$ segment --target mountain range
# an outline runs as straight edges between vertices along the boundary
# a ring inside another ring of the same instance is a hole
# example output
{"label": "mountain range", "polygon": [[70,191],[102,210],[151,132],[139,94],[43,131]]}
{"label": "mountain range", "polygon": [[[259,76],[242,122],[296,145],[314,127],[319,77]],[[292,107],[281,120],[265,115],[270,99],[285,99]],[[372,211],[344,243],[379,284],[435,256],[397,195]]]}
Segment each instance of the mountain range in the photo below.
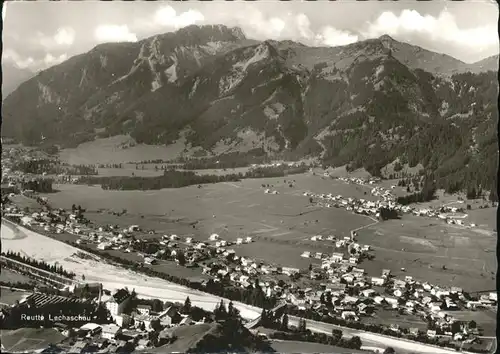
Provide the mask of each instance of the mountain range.
{"label": "mountain range", "polygon": [[336,166],[363,167],[377,175],[387,165],[421,166],[433,175],[438,184],[450,190],[465,188],[493,190],[496,185],[498,143],[496,134],[498,82],[498,56],[473,64],[467,64],[444,54],[435,53],[385,36],[339,47],[311,47],[292,41],[259,41],[248,39],[240,29],[217,26],[189,26],[172,33],[157,35],[135,43],[114,43],[102,44],[89,51],[39,73],[21,85],[4,100],[2,134],[29,143],[39,143],[42,133],[51,143],[71,146],[100,137],[128,134],[139,143],[169,144],[181,139],[190,150],[205,154],[262,149],[268,154],[287,158],[318,157],[326,164]]}
{"label": "mountain range", "polygon": [[8,62],[2,62],[2,97],[4,98],[8,96],[12,92],[22,83],[26,81],[35,75],[33,72],[28,69],[22,69],[12,63]]}

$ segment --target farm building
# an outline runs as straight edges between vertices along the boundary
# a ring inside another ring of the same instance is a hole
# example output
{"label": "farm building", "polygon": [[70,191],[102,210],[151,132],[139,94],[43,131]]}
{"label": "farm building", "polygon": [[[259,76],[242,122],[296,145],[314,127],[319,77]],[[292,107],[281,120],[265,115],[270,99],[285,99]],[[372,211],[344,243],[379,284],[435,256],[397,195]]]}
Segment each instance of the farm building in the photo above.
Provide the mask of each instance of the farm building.
{"label": "farm building", "polygon": [[181,317],[177,310],[173,307],[172,306],[168,308],[157,317],[161,320],[162,325],[165,325],[170,326],[170,325],[179,323],[181,321]]}
{"label": "farm building", "polygon": [[209,240],[211,241],[215,241],[219,239],[219,235],[215,233],[214,233],[210,235]]}
{"label": "farm building", "polygon": [[140,230],[140,229],[138,225],[131,225],[128,230],[130,232],[135,232]]}
{"label": "farm building", "polygon": [[345,256],[341,253],[332,253],[331,257],[330,258],[332,261],[338,263],[342,261],[344,257]]}
{"label": "farm building", "polygon": [[115,324],[106,324],[102,326],[102,332],[101,334],[102,338],[109,339],[107,340],[112,340],[116,338],[116,336],[120,334],[122,329],[118,326]]}
{"label": "farm building", "polygon": [[288,267],[282,267],[282,273],[288,275],[290,275],[295,274],[300,272],[300,269],[296,268]]}
{"label": "farm building", "polygon": [[106,250],[111,248],[111,244],[107,242],[103,242],[101,243],[96,247],[100,250]]}

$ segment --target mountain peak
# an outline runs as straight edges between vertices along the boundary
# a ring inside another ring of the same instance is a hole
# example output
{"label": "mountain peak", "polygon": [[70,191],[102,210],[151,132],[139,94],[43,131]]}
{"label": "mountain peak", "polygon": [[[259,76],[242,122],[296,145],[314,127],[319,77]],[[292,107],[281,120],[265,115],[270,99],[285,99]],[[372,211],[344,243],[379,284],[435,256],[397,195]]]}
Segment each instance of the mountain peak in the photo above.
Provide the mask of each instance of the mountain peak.
{"label": "mountain peak", "polygon": [[218,24],[220,25],[193,25],[187,26],[182,28],[177,31],[178,34],[186,34],[190,35],[207,34],[214,37],[222,36],[225,37],[230,36],[234,38],[234,40],[245,40],[246,36],[240,27],[228,27],[224,25]]}
{"label": "mountain peak", "polygon": [[386,34],[385,34],[381,36],[380,35],[379,40],[389,42],[396,42],[396,40],[395,40],[390,36]]}

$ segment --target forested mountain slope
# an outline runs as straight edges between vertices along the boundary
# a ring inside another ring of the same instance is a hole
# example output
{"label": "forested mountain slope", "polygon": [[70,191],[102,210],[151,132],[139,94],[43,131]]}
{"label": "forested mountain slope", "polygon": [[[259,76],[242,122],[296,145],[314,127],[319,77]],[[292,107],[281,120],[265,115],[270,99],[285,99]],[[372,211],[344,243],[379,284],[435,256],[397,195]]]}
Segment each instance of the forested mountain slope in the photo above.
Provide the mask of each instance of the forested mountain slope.
{"label": "forested mountain slope", "polygon": [[240,29],[221,26],[189,26],[176,32],[155,36],[136,43],[104,44],[45,71],[24,83],[5,100],[2,110],[4,122],[2,134],[30,143],[39,143],[42,134],[51,142],[67,146],[105,136],[129,134],[138,142],[153,144],[169,144],[184,136],[188,145],[207,151],[240,151],[261,147],[269,154],[294,158],[317,155],[325,164],[337,166],[347,164],[352,168],[363,166],[376,175],[383,166],[396,160],[414,166],[420,163],[437,184],[450,190],[468,188],[491,190],[495,184],[498,158],[497,130],[497,72],[491,70],[494,60],[468,65],[448,56],[396,41],[388,36],[333,48],[308,47],[291,41],[255,41],[247,39]]}

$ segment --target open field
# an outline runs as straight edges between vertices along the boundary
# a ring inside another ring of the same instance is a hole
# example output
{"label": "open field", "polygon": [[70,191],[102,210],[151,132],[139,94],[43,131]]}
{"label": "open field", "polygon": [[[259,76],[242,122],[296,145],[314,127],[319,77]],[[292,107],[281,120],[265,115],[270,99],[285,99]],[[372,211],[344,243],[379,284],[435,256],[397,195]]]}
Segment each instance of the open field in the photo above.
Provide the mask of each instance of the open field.
{"label": "open field", "polygon": [[212,323],[203,323],[194,325],[178,327],[171,330],[170,329],[170,333],[177,338],[173,343],[156,348],[153,349],[152,352],[157,353],[185,353],[194,347],[201,340],[209,333],[215,334],[217,330],[217,326]]}
{"label": "open field", "polygon": [[[279,353],[330,353],[334,354],[339,353],[346,353],[346,349],[344,348],[317,343],[279,340],[275,339],[271,339],[270,342],[272,347]],[[382,353],[390,345],[379,340],[375,341],[366,338],[362,338],[362,346],[360,351],[350,350],[349,353],[364,353],[369,352]],[[394,346],[398,354],[415,354],[420,352],[425,353],[431,353],[432,347],[423,348],[427,350],[422,352],[422,347],[417,348],[413,348],[409,342],[399,342],[400,345]],[[274,330],[262,327],[258,327],[256,330],[269,336],[272,333],[277,332]],[[355,334],[348,331],[344,331],[343,336],[347,339],[351,338]],[[331,335],[331,331],[325,330],[319,332]],[[442,352],[450,353],[450,351],[439,351]]]}
{"label": "open field", "polygon": [[168,146],[157,146],[140,144],[127,148],[122,148],[122,146],[126,146],[131,143],[135,143],[133,139],[124,135],[101,139],[81,144],[76,148],[62,150],[59,154],[61,161],[71,164],[82,164],[115,163],[138,162],[145,160],[152,160],[161,159],[166,160],[173,159],[181,155],[185,148],[184,139],[180,139],[178,143],[172,144]]}
{"label": "open field", "polygon": [[[328,209],[311,206],[309,198],[302,196],[304,191],[313,189],[318,184],[335,189],[335,193],[350,194],[350,190],[356,191],[358,186],[348,185],[329,179],[324,180],[306,175],[296,175],[285,178],[277,178],[246,180],[241,182],[204,185],[201,189],[195,186],[179,189],[165,189],[158,191],[107,191],[97,187],[62,185],[56,187],[61,192],[46,195],[54,207],[70,208],[73,203],[77,203],[87,210],[86,216],[96,223],[113,223],[124,227],[134,224],[140,225],[144,229],[154,229],[160,234],[174,233],[183,236],[190,236],[201,241],[206,241],[211,233],[218,233],[224,239],[235,241],[237,237],[252,236],[257,242],[253,244],[238,246],[244,256],[260,258],[269,262],[280,263],[285,266],[307,267],[311,261],[299,257],[304,250],[308,250],[307,243],[311,236],[318,234],[344,236],[349,235],[351,229],[370,224],[372,220],[368,218],[335,208]],[[119,211],[126,208],[127,213],[120,217],[105,213],[97,213],[99,209]],[[272,185],[271,189],[280,191],[278,195],[265,194],[261,184]],[[285,181],[295,181],[295,187],[290,188]],[[148,235],[144,237],[159,237]]]}
{"label": "open field", "polygon": [[467,211],[468,215],[467,221],[470,222],[475,223],[478,227],[490,230],[497,230],[497,208],[495,207],[484,209],[475,209]]}
{"label": "open field", "polygon": [[98,168],[98,177],[104,177],[125,176],[148,177],[162,176],[163,172],[162,170],[155,170],[154,167],[150,169],[136,169],[134,165],[130,165],[126,164],[121,168]]}
{"label": "open field", "polygon": [[376,311],[373,317],[367,317],[362,319],[362,323],[370,323],[374,324],[389,323],[393,324],[398,325],[405,328],[417,328],[422,331],[427,331],[427,323],[418,316],[414,315],[401,315],[397,313],[397,311],[381,309]]}
{"label": "open field", "polygon": [[15,330],[1,330],[0,337],[2,344],[6,351],[11,352],[33,352],[40,349],[45,349],[50,344],[56,344],[67,338],[54,329],[48,328],[23,328]]}
{"label": "open field", "polygon": [[0,273],[0,281],[14,283],[18,282],[25,283],[29,283],[34,282],[33,279],[32,279],[27,276],[13,271],[9,269],[3,268],[2,269]]}
{"label": "open field", "polygon": [[[53,206],[68,208],[76,202],[88,211],[86,215],[93,221],[99,224],[113,223],[125,227],[136,223],[145,229],[155,229],[159,235],[174,233],[181,236],[190,236],[205,242],[211,233],[218,233],[223,239],[234,240],[238,237],[252,236],[256,243],[233,247],[239,255],[253,257],[285,266],[304,268],[315,261],[299,257],[304,250],[329,252],[333,250],[326,242],[323,250],[311,247],[322,244],[309,241],[310,237],[317,234],[343,236],[349,235],[350,230],[372,224],[374,220],[339,208],[319,208],[310,204],[309,198],[302,195],[305,191],[370,199],[369,187],[350,184],[317,175],[306,173],[282,178],[250,179],[239,182],[204,185],[200,189],[195,186],[178,189],[165,189],[158,191],[106,191],[98,187],[66,185],[56,186],[61,192],[46,195]],[[375,259],[361,264],[372,275],[379,275],[384,268],[389,268],[398,275],[403,275],[399,268],[406,268],[406,274],[437,284],[460,286],[467,290],[485,290],[494,289],[495,255],[496,238],[477,228],[470,229],[448,225],[439,220],[406,215],[400,220],[392,220],[370,226],[359,231],[359,243],[371,245],[375,250]],[[126,209],[127,213],[121,217],[97,212],[100,208],[118,211]],[[263,183],[281,194],[275,195],[264,193]],[[492,218],[484,215],[493,209],[472,210],[486,219]],[[289,187],[288,182],[293,182],[293,188]]]}
{"label": "open field", "polygon": [[372,261],[367,261],[363,265],[370,275],[380,274],[383,268],[388,268],[394,271],[402,268],[406,268],[406,273],[396,271],[394,275],[411,275],[416,279],[442,285],[459,286],[466,290],[473,291],[495,289],[496,258],[495,258],[496,236],[487,235],[474,229],[470,229],[446,224],[438,220],[408,215],[400,220],[391,220],[379,223],[359,231],[358,238],[361,243],[371,245],[375,250],[376,258]]}
{"label": "open field", "polygon": [[[346,167],[345,165],[343,166],[333,168],[331,167],[326,170],[331,176],[338,177],[347,177],[364,178],[368,178],[372,175],[363,168],[358,169],[347,174]],[[321,173],[325,170],[319,169],[314,170]]]}
{"label": "open field", "polygon": [[366,351],[349,349],[333,346],[317,343],[294,341],[274,340],[270,340],[271,347],[278,353],[302,353],[306,354],[321,353],[330,353],[334,354],[347,353],[347,352],[357,354],[367,353]]}
{"label": "open field", "polygon": [[[160,176],[163,174],[162,166],[166,166],[168,164],[149,164],[141,165],[137,170],[135,164],[123,164],[122,168],[98,168],[98,177],[125,176],[147,177],[151,177]],[[241,173],[244,174],[250,169],[246,167],[242,167],[240,168],[222,170],[224,169],[210,169],[194,170],[192,171],[198,175],[224,175]],[[176,169],[179,171],[184,171],[181,169]],[[157,165],[158,169],[154,169]],[[144,166],[144,169],[141,168]]]}
{"label": "open field", "polygon": [[448,312],[450,315],[459,320],[468,321],[474,320],[484,331],[483,335],[488,337],[489,336],[496,336],[496,312],[487,310],[489,311],[452,311]]}
{"label": "open field", "polygon": [[[467,214],[466,222],[470,223],[474,223],[478,226],[476,227],[492,231],[497,229],[496,216],[497,208],[492,206],[491,201],[480,199],[467,200],[463,194],[455,194],[451,195],[446,193],[442,190],[438,190],[436,193],[436,199],[428,202],[414,204],[420,208],[425,208],[429,207],[438,208],[444,206],[463,208]],[[470,210],[466,210],[468,204],[471,208]],[[479,207],[490,206],[487,208],[480,209],[482,208]],[[458,200],[460,196],[465,200]]]}
{"label": "open field", "polygon": [[[362,342],[363,347],[367,348],[379,349],[389,347],[393,347],[397,353],[408,354],[424,353],[435,354],[448,354],[455,353],[455,351],[451,349],[439,348],[440,347],[426,345],[419,343],[387,336],[352,329],[342,328],[343,333],[343,337],[348,338],[355,336],[359,336]],[[330,335],[332,333],[332,329],[337,327],[330,324],[318,322],[311,320],[307,320],[307,328],[314,332],[323,333]],[[297,326],[298,322],[298,317],[289,316],[289,324],[292,325]]]}
{"label": "open field", "polygon": [[41,210],[41,206],[40,205],[35,199],[26,197],[27,196],[20,195],[18,194],[13,197],[9,197],[9,199],[17,205],[20,209],[25,209],[23,208],[27,207],[31,210]]}

